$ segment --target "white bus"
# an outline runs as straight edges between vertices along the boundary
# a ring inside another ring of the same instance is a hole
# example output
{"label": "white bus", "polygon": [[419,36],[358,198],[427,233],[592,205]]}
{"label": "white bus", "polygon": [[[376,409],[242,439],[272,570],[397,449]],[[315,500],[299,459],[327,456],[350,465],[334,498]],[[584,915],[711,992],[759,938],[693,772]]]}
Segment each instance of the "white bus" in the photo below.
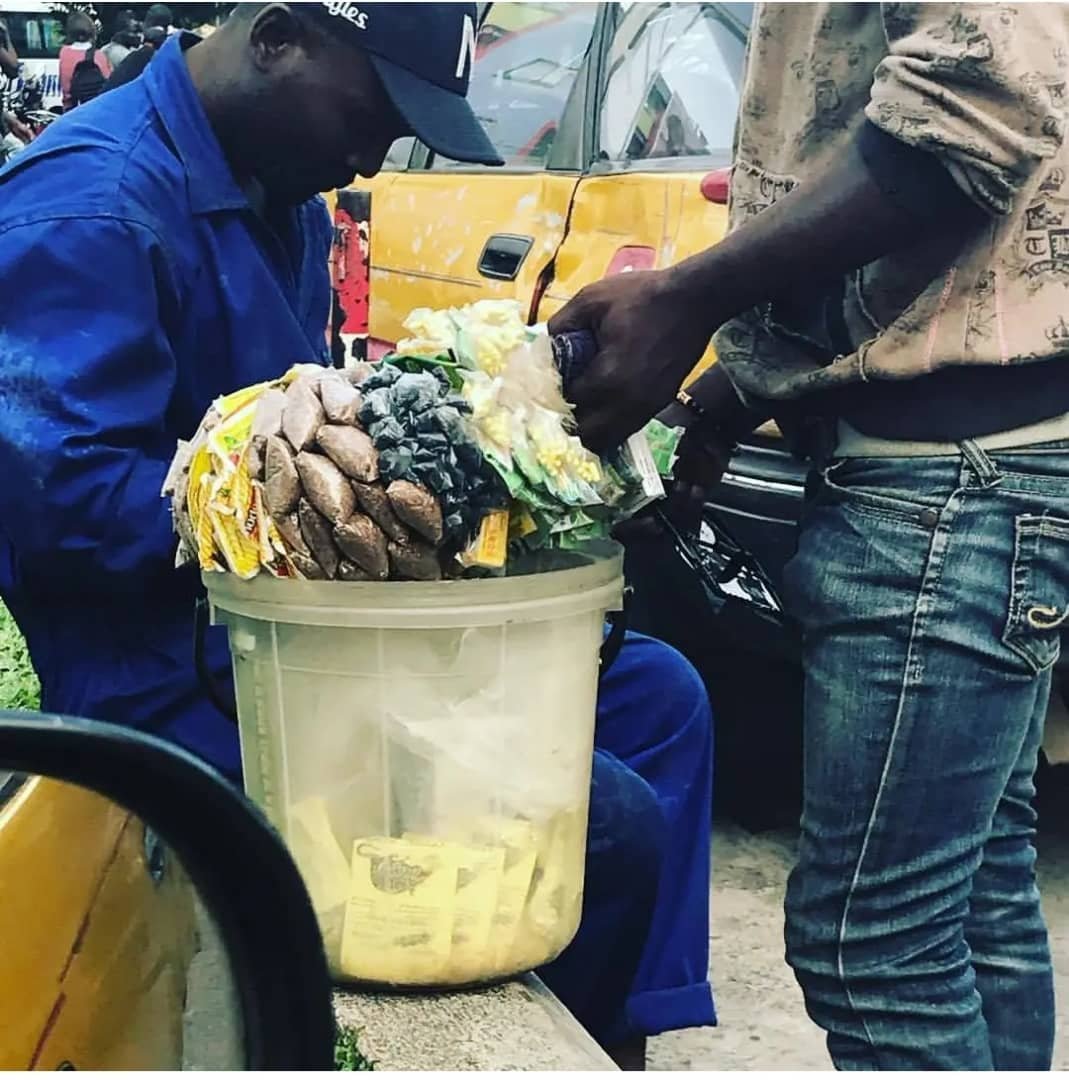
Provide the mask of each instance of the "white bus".
{"label": "white bus", "polygon": [[[20,76],[9,85],[0,85],[5,96],[10,90],[17,90],[21,79],[30,76],[38,77],[43,93],[43,108],[60,111],[62,107],[62,99],[60,90],[58,53],[63,42],[64,28],[64,15],[55,11],[56,4],[29,0],[0,0],[0,19],[6,24],[9,35],[20,60]],[[0,84],[6,81],[0,75]]]}

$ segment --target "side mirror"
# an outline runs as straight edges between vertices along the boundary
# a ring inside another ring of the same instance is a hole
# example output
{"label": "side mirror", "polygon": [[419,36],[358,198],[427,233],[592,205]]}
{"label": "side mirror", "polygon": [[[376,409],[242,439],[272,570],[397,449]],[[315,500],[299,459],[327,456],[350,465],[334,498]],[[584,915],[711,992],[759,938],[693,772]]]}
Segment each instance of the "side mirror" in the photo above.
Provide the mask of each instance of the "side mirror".
{"label": "side mirror", "polygon": [[[6,1019],[0,1065],[6,1068],[83,1069],[132,1068],[333,1069],[334,1033],[331,986],[318,925],[301,876],[279,836],[240,791],[190,754],[141,732],[89,720],[0,710],[0,869],[6,914],[0,914],[0,1011]],[[191,1059],[193,1053],[207,1053],[211,1061]]]}

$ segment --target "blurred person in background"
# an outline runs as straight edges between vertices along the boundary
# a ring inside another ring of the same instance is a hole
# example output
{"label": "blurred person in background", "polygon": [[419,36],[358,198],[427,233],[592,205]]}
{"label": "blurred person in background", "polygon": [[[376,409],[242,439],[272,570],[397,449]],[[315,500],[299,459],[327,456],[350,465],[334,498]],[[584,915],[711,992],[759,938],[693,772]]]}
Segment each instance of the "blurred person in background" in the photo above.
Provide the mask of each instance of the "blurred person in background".
{"label": "blurred person in background", "polygon": [[[93,19],[85,12],[75,11],[68,15],[65,28],[66,40],[59,53],[59,76],[64,112],[68,111],[99,93],[108,77],[112,74],[112,68],[103,51],[96,48],[97,27]],[[99,83],[92,77],[93,73],[87,70],[88,64],[94,64],[99,70]],[[91,88],[95,83],[98,87],[96,93],[79,90],[82,85]]]}
{"label": "blurred person in background", "polygon": [[20,69],[18,56],[5,22],[0,18],[0,162],[5,161],[17,153],[33,139],[33,133],[9,107],[8,96],[8,88],[11,82],[18,78]]}
{"label": "blurred person in background", "polygon": [[165,4],[153,4],[147,10],[144,21],[145,28],[154,27],[161,27],[168,37],[178,31],[174,23],[174,16],[171,8]]}
{"label": "blurred person in background", "polygon": [[144,34],[144,43],[138,48],[132,51],[113,73],[107,82],[105,89],[111,90],[137,79],[144,71],[167,39],[167,31],[161,27],[146,27]]}
{"label": "blurred person in background", "polygon": [[111,41],[103,47],[102,51],[108,60],[114,71],[131,52],[142,44],[142,28],[133,11],[126,9],[117,16]]}
{"label": "blurred person in background", "polygon": [[0,18],[0,75],[5,80],[12,80],[18,77],[19,70],[19,60],[9,32],[6,23]]}
{"label": "blurred person in background", "polygon": [[132,81],[141,75],[166,40],[174,31],[173,16],[170,8],[165,5],[152,5],[146,14],[144,22],[144,43],[138,48],[133,50],[117,67],[108,81],[106,89],[111,90]]}

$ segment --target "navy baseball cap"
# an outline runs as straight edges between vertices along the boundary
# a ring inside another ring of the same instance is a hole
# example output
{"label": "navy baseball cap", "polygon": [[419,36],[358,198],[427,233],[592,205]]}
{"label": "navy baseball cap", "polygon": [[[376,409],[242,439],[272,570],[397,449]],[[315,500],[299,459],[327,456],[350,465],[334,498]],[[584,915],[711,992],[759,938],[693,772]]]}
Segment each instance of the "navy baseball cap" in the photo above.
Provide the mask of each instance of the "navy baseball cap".
{"label": "navy baseball cap", "polygon": [[476,49],[477,11],[475,3],[425,2],[349,2],[345,0],[325,0],[308,6],[331,33],[365,51],[393,104],[413,133],[436,153],[458,161],[491,165],[504,165],[466,98]]}

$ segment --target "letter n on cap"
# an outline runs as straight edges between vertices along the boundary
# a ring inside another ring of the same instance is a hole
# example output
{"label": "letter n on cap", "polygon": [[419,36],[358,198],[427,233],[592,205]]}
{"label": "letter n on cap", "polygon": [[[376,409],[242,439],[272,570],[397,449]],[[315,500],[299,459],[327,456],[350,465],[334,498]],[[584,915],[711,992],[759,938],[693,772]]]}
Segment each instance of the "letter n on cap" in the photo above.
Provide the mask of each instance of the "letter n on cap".
{"label": "letter n on cap", "polygon": [[474,62],[476,47],[476,36],[474,23],[470,16],[465,15],[463,20],[461,41],[455,77],[459,79],[463,77],[468,64]]}

